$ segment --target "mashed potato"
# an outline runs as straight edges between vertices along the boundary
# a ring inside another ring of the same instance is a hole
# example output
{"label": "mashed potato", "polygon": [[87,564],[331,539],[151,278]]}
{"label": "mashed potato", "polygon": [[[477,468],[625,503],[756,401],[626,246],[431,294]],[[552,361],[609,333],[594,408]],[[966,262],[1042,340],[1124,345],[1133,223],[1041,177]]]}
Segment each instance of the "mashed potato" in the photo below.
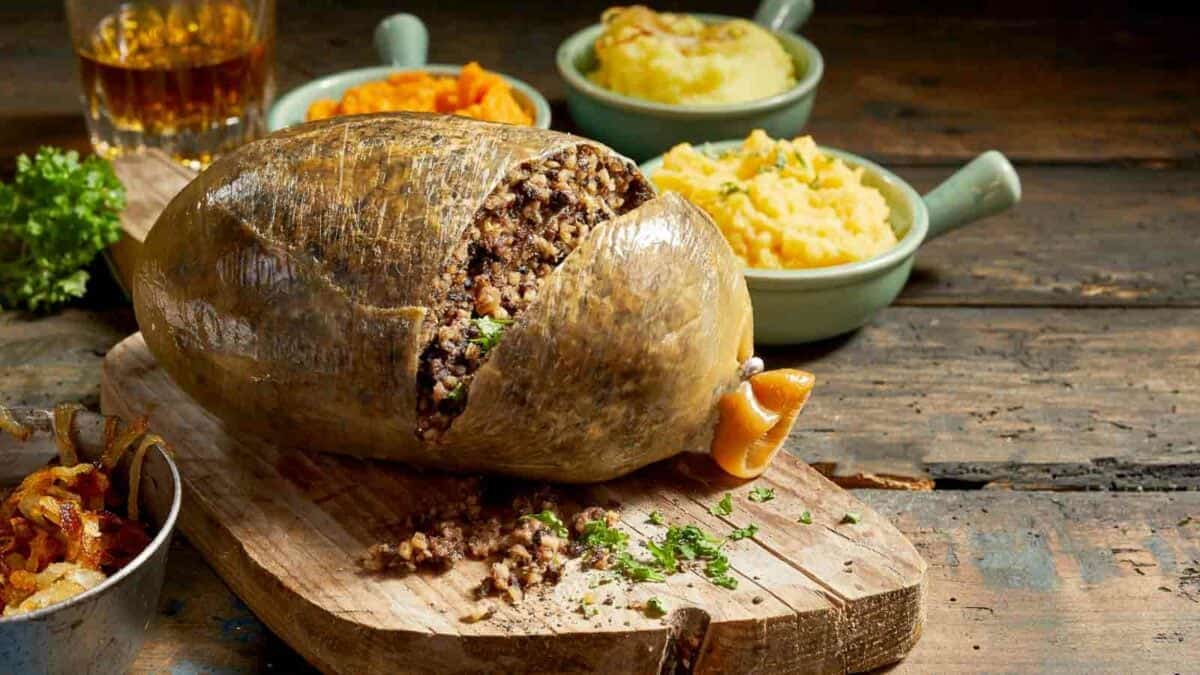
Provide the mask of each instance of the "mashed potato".
{"label": "mashed potato", "polygon": [[717,156],[682,143],[667,153],[660,168],[650,178],[660,190],[678,192],[706,211],[715,221],[736,253],[750,268],[793,269],[821,267],[864,260],[884,252],[898,242],[889,222],[889,209],[880,191],[862,184],[863,171],[822,153],[810,137],[774,141],[759,129],[747,138],[740,149]]}
{"label": "mashed potato", "polygon": [[659,13],[642,6],[609,8],[603,15],[604,30],[594,45],[599,68],[588,75],[594,82],[619,94],[663,103],[684,104],[717,104],[742,102],[769,97],[791,88],[796,83],[793,60],[771,33],[748,21],[736,20],[710,25],[688,15]]}

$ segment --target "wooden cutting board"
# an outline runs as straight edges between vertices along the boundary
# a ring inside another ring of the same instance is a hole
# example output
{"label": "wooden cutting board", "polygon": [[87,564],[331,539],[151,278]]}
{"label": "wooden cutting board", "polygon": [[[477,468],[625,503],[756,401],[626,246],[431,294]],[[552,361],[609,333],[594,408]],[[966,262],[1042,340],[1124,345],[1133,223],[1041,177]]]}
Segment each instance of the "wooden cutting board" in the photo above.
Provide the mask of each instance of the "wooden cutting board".
{"label": "wooden cutting board", "polygon": [[[913,547],[890,523],[802,462],[782,452],[765,476],[749,484],[721,474],[705,455],[687,455],[655,465],[626,478],[598,486],[564,488],[580,504],[619,503],[623,526],[635,542],[664,533],[646,519],[656,509],[672,524],[695,524],[714,534],[757,523],[757,535],[726,546],[739,583],[736,591],[714,586],[700,572],[679,572],[662,583],[597,583],[612,573],[582,570],[573,562],[561,582],[542,595],[531,593],[520,605],[499,604],[493,617],[470,624],[459,619],[477,606],[472,593],[486,572],[483,562],[463,561],[444,574],[376,575],[361,572],[355,561],[367,546],[385,539],[410,513],[421,513],[432,496],[458,493],[472,484],[468,479],[381,463],[279,448],[264,440],[228,435],[223,425],[174,386],[136,333],[108,352],[101,395],[104,412],[129,418],[149,413],[152,427],[173,445],[186,490],[180,528],[232,588],[269,627],[323,671],[345,673],[422,672],[686,672],[685,660],[695,673],[866,671],[901,659],[918,640],[924,618],[925,564]],[[670,612],[661,620],[628,606],[652,597],[662,599]],[[712,516],[708,509],[729,491],[735,507],[728,517]],[[774,500],[756,504],[747,498],[752,485],[775,488]],[[590,592],[600,612],[589,618],[579,612],[581,597]],[[803,511],[811,511],[812,525],[797,522]],[[858,513],[859,523],[842,523],[847,513]]]}

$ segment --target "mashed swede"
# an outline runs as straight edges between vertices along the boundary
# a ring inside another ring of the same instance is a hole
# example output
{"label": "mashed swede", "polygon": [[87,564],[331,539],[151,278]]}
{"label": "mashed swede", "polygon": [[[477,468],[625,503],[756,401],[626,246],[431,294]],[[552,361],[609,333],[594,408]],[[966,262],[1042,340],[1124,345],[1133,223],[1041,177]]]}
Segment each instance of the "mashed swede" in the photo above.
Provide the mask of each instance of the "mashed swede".
{"label": "mashed swede", "polygon": [[769,97],[791,88],[796,83],[793,60],[774,36],[755,24],[742,19],[707,25],[691,15],[658,13],[643,6],[609,8],[603,15],[604,30],[594,46],[598,68],[588,75],[596,84],[620,94],[661,103],[682,104],[719,104],[743,102]]}
{"label": "mashed swede", "polygon": [[660,190],[677,192],[705,210],[719,226],[737,256],[750,268],[779,269],[814,268],[866,260],[891,248],[898,242],[889,222],[889,209],[881,192],[862,183],[863,170],[821,152],[810,136],[789,140],[774,140],[758,129],[747,138],[740,149],[717,155],[682,143],[666,153],[662,165],[650,178]]}

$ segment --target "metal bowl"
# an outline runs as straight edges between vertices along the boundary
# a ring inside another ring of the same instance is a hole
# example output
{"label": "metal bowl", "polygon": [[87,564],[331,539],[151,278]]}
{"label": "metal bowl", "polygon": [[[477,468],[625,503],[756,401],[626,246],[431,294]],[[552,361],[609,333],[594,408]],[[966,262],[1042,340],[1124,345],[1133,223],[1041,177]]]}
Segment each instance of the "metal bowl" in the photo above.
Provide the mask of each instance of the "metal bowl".
{"label": "metal bowl", "polygon": [[[147,628],[155,616],[164,578],[167,553],[181,504],[180,476],[172,460],[157,447],[146,455],[141,478],[139,500],[144,519],[155,533],[149,546],[129,564],[95,588],[62,603],[26,614],[0,619],[0,673],[126,673],[141,646]],[[52,413],[40,410],[12,409],[15,419],[36,430],[32,438],[23,443],[0,431],[0,487],[9,488],[56,456]],[[97,459],[104,446],[104,417],[81,410],[75,417],[75,438],[81,459]]]}

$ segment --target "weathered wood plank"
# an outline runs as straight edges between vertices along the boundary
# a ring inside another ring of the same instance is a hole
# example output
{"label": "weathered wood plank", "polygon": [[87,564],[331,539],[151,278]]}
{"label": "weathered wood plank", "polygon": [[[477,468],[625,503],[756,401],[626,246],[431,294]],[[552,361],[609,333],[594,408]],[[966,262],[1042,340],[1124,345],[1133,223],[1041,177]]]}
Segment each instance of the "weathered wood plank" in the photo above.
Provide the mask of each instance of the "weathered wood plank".
{"label": "weathered wood plank", "polygon": [[1188,20],[1136,17],[1114,7],[1115,15],[1059,9],[1061,16],[1050,20],[910,17],[816,16],[804,33],[822,49],[828,68],[809,131],[825,144],[872,153],[890,161],[929,162],[968,157],[993,147],[1020,161],[1061,163],[1136,160],[1195,164],[1200,153],[1200,139],[1194,110],[1200,99],[1200,64],[1186,35],[1194,29]]}
{"label": "weathered wood plank", "polygon": [[[915,305],[971,305],[1200,306],[1200,171],[1055,167],[1019,168],[1024,190],[1022,203],[1008,213],[966,227],[923,246],[910,281],[897,303]],[[947,169],[901,169],[898,173],[923,191],[931,189],[947,175]]]}
{"label": "weathered wood plank", "polygon": [[93,409],[99,406],[99,389],[102,360],[108,349],[136,329],[131,309],[88,311],[70,308],[46,317],[35,317],[14,311],[0,312],[0,405],[49,407],[61,402],[80,402]]}
{"label": "weathered wood plank", "polygon": [[[925,634],[896,672],[1116,672],[1181,672],[1200,646],[1200,494],[1068,494],[946,491],[919,494],[864,490],[854,494],[897,524],[930,563]],[[259,672],[270,667],[280,672],[304,672],[302,661],[247,612],[189,544],[180,540],[173,548],[158,621],[153,625],[136,667],[136,672]],[[1137,608],[1113,615],[1115,607]]]}
{"label": "weathered wood plank", "polygon": [[1057,672],[1062,673],[1181,673],[1194,669],[1200,649],[1200,494],[1069,494],[942,491],[922,494],[863,490],[857,495],[894,521],[931,563],[927,630],[913,652],[894,672],[903,673]]}
{"label": "weathered wood plank", "polygon": [[[1006,12],[1004,19],[954,18],[932,9],[927,16],[881,16],[867,2],[858,7],[822,6],[804,32],[824,52],[827,66],[811,128],[823,142],[895,161],[938,162],[963,159],[993,146],[1022,161],[1073,162],[1146,161],[1196,164],[1200,151],[1194,111],[1200,99],[1200,66],[1191,54],[1190,22],[1132,14],[1121,8],[1074,13],[1060,9],[1067,22],[1039,8]],[[15,0],[0,9],[0,156],[8,165],[12,156],[47,142],[85,147],[73,61],[59,3]],[[526,80],[557,103],[565,93],[554,67],[554,50],[567,34],[594,21],[610,2],[544,3],[535,10],[514,12],[504,4],[477,3],[469,9],[432,0],[413,0],[402,8],[421,16],[430,27],[432,62],[459,63],[473,59]],[[394,3],[361,1],[290,4],[279,12],[278,79],[281,93],[317,75],[376,63],[369,35],[376,21],[397,9]],[[659,2],[656,7],[750,15],[755,1]],[[562,106],[558,106],[556,127],[570,128]]]}
{"label": "weathered wood plank", "polygon": [[868,327],[848,337],[806,347],[769,349],[762,354],[771,367],[797,365],[816,374],[818,385],[789,442],[789,449],[810,462],[826,463],[835,475],[878,473],[981,482],[1009,482],[1021,487],[1152,489],[1200,488],[1200,311],[1189,309],[892,308],[881,313]]}
{"label": "weathered wood plank", "polygon": [[183,535],[176,533],[169,556],[164,588],[160,597],[158,618],[150,627],[145,642],[132,671],[139,673],[240,673],[273,672],[302,674],[317,672],[262,624],[220,579]]}

